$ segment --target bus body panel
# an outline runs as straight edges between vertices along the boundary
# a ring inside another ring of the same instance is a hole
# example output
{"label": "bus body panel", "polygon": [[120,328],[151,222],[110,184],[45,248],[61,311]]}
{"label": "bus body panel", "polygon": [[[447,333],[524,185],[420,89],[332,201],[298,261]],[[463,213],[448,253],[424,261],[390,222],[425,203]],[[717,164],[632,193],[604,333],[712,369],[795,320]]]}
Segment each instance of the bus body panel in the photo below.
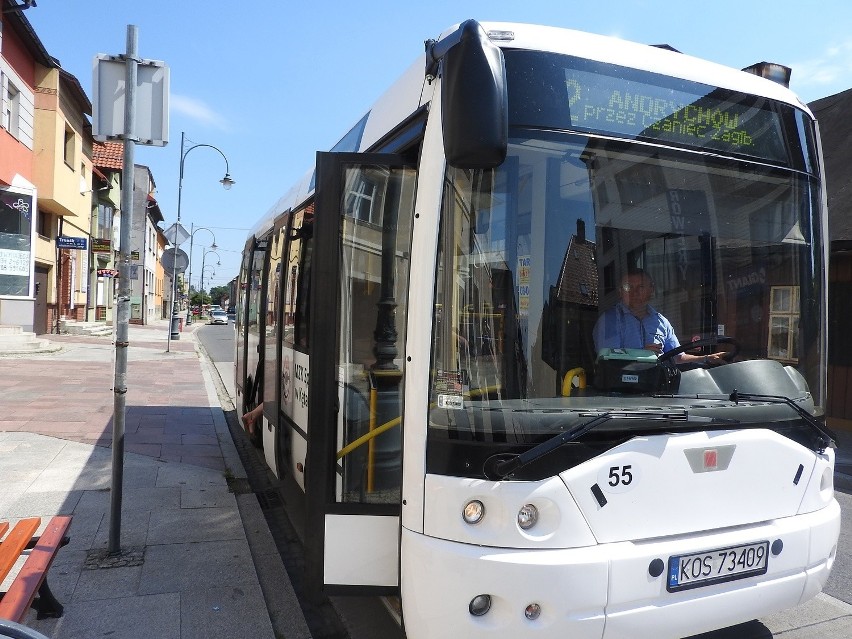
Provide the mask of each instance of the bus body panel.
{"label": "bus body panel", "polygon": [[[642,542],[619,542],[572,549],[533,550],[486,547],[443,540],[402,529],[401,589],[403,602],[413,602],[404,608],[408,639],[442,636],[442,629],[453,628],[456,634],[467,638],[523,636],[535,632],[550,636],[633,638],[642,627],[642,635],[663,639],[676,639],[760,617],[799,604],[807,593],[815,594],[829,576],[840,528],[840,509],[835,500],[825,509],[809,514],[714,532],[703,532]],[[665,571],[658,578],[649,575],[649,566],[655,559],[666,561],[672,556],[774,539],[784,539],[783,552],[769,557],[767,574],[676,592],[667,592]],[[492,609],[481,618],[470,615],[468,603],[479,594],[491,595]],[[525,619],[524,610],[531,602],[541,605],[541,616],[534,620]]]}
{"label": "bus body panel", "polygon": [[[399,517],[391,516],[370,516],[327,514],[325,532],[326,536],[324,566],[324,580],[326,584],[392,587],[398,586],[399,538]],[[370,540],[369,544],[359,543],[358,540]]]}
{"label": "bus body panel", "polygon": [[794,93],[780,84],[730,67],[682,53],[672,54],[671,50],[629,41],[619,38],[549,26],[498,22],[483,22],[482,27],[487,31],[509,31],[514,35],[512,40],[496,43],[504,48],[523,49],[560,53],[613,64],[627,64],[631,67],[669,76],[697,81],[712,86],[720,86],[745,93],[760,95],[789,103],[808,112],[808,107],[802,103]]}
{"label": "bus body panel", "polygon": [[[304,469],[307,452],[306,435],[308,431],[307,407],[308,399],[309,356],[290,347],[283,346],[280,366],[281,374],[281,388],[280,407],[281,413],[287,417],[281,420],[277,430],[279,438],[283,436],[283,430],[289,430],[290,454],[286,459],[277,460],[280,467],[277,474],[280,477],[289,473],[303,491],[305,487]],[[275,451],[276,447],[270,445],[269,449]],[[265,441],[264,446],[266,451],[267,445]]]}
{"label": "bus body panel", "polygon": [[398,123],[403,121],[423,104],[430,102],[434,83],[428,83],[424,77],[425,55],[416,60],[409,67],[385,93],[385,99],[377,102],[371,108],[358,151],[363,151],[369,148],[388,133],[388,123]]}
{"label": "bus body panel", "polygon": [[[824,482],[825,469],[833,468],[833,449],[820,456],[771,431],[762,430],[637,437],[560,475],[561,481],[554,478],[541,481],[492,481],[427,474],[424,486],[425,500],[425,535],[463,543],[511,548],[560,549],[688,534],[696,530],[712,530],[798,516],[827,508],[834,500],[832,488]],[[463,508],[474,499],[484,504],[485,516],[475,525],[467,525],[462,518]],[[516,524],[519,510],[530,503],[538,510],[538,523],[524,531]],[[700,465],[707,450],[718,457],[731,456],[711,469],[691,469],[690,457]],[[767,457],[777,461],[766,465]]]}
{"label": "bus body panel", "polygon": [[[772,431],[758,429],[723,432],[679,434],[634,439],[560,475],[576,500],[596,538],[601,543],[644,539],[747,524],[796,515],[799,510],[815,461],[813,452]],[[592,488],[596,484],[599,488],[598,498]]]}
{"label": "bus body panel", "polygon": [[[501,482],[427,474],[425,484],[425,519],[424,534],[434,537],[464,543],[494,546],[506,548],[574,548],[594,545],[596,540],[583,515],[564,483],[557,477],[535,482]],[[467,525],[462,518],[463,507],[471,500],[478,500],[485,505],[485,517],[476,525]],[[517,525],[517,513],[527,504],[534,504],[538,511],[540,521],[531,529],[525,532]]]}
{"label": "bus body panel", "polygon": [[[443,145],[440,104],[440,83],[437,83],[427,122],[421,153],[411,255],[410,283],[408,297],[409,310],[406,351],[411,359],[407,366],[409,370],[428,371],[430,358],[432,327],[431,318],[434,301],[433,293],[435,285],[434,258],[438,235],[437,213],[440,209],[443,185],[444,161],[425,161],[426,158],[443,158]],[[403,492],[402,524],[411,530],[422,531],[424,523],[424,490],[423,479],[426,475],[425,459],[426,455],[425,426],[423,411],[412,408],[426,406],[429,401],[429,391],[426,383],[406,384],[404,403],[406,429],[402,432],[404,456],[402,488]]]}

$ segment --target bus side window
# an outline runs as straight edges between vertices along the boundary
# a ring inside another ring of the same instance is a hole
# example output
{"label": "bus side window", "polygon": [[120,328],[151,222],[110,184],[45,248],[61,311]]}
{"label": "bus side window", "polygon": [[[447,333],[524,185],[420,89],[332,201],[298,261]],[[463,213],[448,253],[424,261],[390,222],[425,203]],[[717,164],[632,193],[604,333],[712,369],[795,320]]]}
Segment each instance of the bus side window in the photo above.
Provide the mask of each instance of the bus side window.
{"label": "bus side window", "polygon": [[310,282],[312,249],[314,204],[312,202],[308,207],[295,213],[293,222],[287,259],[283,262],[287,279],[284,285],[283,334],[283,341],[304,352],[309,349],[310,301]]}

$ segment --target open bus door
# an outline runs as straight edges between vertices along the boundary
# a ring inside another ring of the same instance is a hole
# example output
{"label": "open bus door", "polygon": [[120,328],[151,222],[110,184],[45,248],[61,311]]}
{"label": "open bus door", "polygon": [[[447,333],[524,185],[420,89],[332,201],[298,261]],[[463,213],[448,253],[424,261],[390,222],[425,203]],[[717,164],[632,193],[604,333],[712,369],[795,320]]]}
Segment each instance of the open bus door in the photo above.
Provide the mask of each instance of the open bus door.
{"label": "open bus door", "polygon": [[266,238],[256,239],[250,236],[243,253],[243,262],[241,266],[235,323],[238,337],[235,344],[236,367],[236,390],[240,414],[247,412],[263,401],[263,390],[262,381],[263,363],[261,359],[261,350],[265,331],[263,330],[265,301],[261,298],[266,291],[262,285],[268,240]]}
{"label": "open bus door", "polygon": [[409,261],[416,178],[415,166],[403,156],[384,154],[318,153],[311,282],[309,371],[296,372],[308,378],[308,438],[305,474],[307,536],[305,540],[307,583],[316,592],[358,594],[385,594],[397,592],[399,581],[399,544],[401,477],[401,413],[404,384],[405,336]]}

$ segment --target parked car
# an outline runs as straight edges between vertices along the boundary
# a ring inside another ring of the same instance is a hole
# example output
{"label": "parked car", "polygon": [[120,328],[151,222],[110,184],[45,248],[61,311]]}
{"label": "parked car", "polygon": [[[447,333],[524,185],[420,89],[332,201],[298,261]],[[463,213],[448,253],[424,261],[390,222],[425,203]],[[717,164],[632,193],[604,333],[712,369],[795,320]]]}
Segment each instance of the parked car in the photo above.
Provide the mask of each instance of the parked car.
{"label": "parked car", "polygon": [[229,322],[228,317],[225,311],[221,309],[214,309],[211,311],[210,324],[223,324],[227,325]]}

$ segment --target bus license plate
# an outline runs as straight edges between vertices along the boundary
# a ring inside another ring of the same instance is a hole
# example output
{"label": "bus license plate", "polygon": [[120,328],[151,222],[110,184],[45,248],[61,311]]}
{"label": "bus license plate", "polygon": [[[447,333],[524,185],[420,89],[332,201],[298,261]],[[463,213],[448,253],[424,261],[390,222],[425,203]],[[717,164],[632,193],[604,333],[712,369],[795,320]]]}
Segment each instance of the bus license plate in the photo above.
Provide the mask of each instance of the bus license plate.
{"label": "bus license plate", "polygon": [[667,591],[672,592],[714,584],[757,575],[766,574],[768,567],[768,557],[769,541],[763,541],[754,543],[702,552],[669,557]]}

